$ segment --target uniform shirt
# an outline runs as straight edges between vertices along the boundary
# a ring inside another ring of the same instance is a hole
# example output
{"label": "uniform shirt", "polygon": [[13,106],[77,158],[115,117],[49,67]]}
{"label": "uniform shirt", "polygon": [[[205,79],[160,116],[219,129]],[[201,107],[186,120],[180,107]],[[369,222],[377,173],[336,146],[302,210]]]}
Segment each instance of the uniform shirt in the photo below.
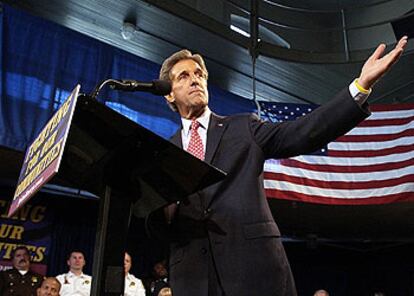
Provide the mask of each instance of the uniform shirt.
{"label": "uniform shirt", "polygon": [[0,296],[36,296],[36,290],[41,284],[43,280],[43,276],[33,272],[28,271],[24,274],[20,273],[17,269],[14,268],[12,269],[0,272]]}
{"label": "uniform shirt", "polygon": [[137,278],[133,275],[129,273],[128,272],[125,278],[124,296],[145,296],[145,289],[140,279]]}
{"label": "uniform shirt", "polygon": [[70,271],[68,273],[62,274],[56,277],[61,284],[60,296],[89,296],[91,288],[92,277],[88,275],[82,273],[81,275],[77,276]]}

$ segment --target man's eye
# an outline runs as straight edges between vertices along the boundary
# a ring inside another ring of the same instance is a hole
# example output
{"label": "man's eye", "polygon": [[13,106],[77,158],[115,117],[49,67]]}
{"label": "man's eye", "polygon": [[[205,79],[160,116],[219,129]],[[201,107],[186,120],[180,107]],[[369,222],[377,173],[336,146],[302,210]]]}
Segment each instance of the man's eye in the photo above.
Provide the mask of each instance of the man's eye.
{"label": "man's eye", "polygon": [[187,78],[188,76],[188,74],[182,74],[179,76],[179,80],[182,80]]}

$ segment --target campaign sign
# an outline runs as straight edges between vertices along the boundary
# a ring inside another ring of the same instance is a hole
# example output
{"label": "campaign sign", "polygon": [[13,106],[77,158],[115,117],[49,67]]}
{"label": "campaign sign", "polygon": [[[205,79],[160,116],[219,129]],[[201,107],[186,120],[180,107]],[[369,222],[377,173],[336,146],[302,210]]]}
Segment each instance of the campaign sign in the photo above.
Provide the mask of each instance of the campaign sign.
{"label": "campaign sign", "polygon": [[40,133],[27,149],[25,156],[23,165],[20,174],[17,187],[7,216],[10,217],[21,207],[47,182],[57,173],[63,153],[66,140],[68,135],[80,88],[80,85],[77,85],[70,95],[45,126]]}

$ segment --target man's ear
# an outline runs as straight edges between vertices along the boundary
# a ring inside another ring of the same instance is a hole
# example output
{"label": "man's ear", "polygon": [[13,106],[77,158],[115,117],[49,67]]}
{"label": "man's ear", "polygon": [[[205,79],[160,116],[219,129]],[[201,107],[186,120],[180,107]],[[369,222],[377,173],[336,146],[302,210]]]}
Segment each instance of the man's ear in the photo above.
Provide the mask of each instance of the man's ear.
{"label": "man's ear", "polygon": [[165,98],[166,98],[168,102],[172,103],[175,102],[175,99],[172,93],[171,91],[171,93],[165,96]]}

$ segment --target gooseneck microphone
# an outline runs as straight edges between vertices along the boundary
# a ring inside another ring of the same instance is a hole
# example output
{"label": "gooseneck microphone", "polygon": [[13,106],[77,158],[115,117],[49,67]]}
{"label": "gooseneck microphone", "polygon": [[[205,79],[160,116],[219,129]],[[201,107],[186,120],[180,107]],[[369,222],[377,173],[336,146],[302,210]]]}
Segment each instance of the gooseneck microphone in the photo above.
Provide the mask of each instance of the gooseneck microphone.
{"label": "gooseneck microphone", "polygon": [[154,80],[151,82],[142,82],[135,80],[115,80],[110,83],[110,87],[115,90],[130,91],[139,91],[150,92],[156,95],[162,95],[160,96],[168,95],[171,91],[171,85],[168,81],[162,80]]}
{"label": "gooseneck microphone", "polygon": [[151,82],[142,82],[135,80],[124,79],[124,80],[107,79],[103,81],[91,92],[90,97],[96,99],[100,90],[106,85],[110,85],[111,89],[125,91],[137,91],[150,92],[156,95],[164,96],[169,94],[171,91],[171,86],[170,82],[163,80],[154,80]]}

